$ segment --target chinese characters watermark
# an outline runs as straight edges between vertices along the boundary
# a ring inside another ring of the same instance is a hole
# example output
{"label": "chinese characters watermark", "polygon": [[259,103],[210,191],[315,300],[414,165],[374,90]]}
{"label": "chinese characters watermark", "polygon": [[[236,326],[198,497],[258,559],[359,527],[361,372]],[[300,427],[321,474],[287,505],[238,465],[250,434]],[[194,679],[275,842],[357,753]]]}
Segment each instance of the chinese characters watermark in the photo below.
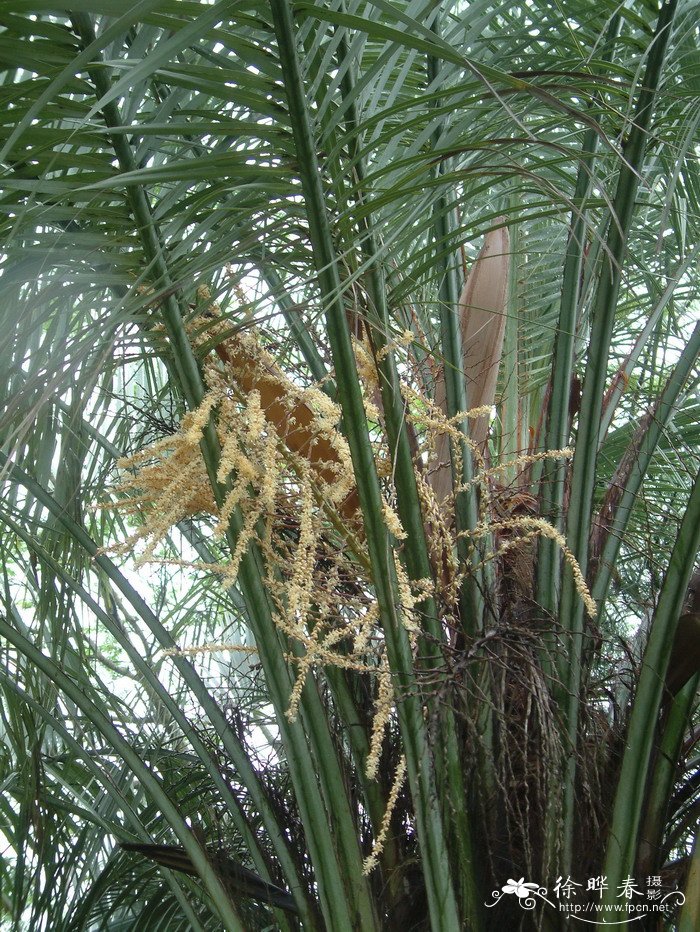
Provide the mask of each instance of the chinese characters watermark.
{"label": "chinese characters watermark", "polygon": [[519,906],[526,910],[534,910],[538,904],[547,904],[552,908],[582,922],[590,924],[611,926],[628,924],[653,914],[669,914],[685,902],[685,895],[677,889],[664,892],[660,876],[649,876],[639,881],[632,877],[626,877],[616,888],[614,897],[610,896],[603,902],[604,894],[610,889],[607,876],[602,875],[587,878],[584,884],[569,877],[558,877],[550,893],[546,887],[521,878],[517,881],[510,879],[499,889],[492,892],[492,902],[484,904],[489,908],[495,907],[504,895],[515,895]]}

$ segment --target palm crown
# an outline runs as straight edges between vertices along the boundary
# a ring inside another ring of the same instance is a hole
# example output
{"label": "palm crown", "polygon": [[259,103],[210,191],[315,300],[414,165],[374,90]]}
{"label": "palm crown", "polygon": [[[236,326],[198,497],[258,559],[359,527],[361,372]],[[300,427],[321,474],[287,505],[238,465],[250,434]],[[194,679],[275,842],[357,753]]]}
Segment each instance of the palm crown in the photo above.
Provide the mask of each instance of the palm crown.
{"label": "palm crown", "polygon": [[[3,595],[2,760],[2,907],[18,928],[133,928],[478,929],[526,920],[517,901],[485,907],[494,886],[521,898],[564,877],[606,875],[600,901],[613,906],[627,877],[656,877],[685,894],[672,922],[694,929],[700,905],[696,856],[691,853],[698,811],[694,744],[698,675],[697,553],[700,533],[696,398],[697,132],[698,53],[695,3],[404,3],[397,0],[221,3],[144,1],[119,13],[108,4],[10,4],[3,16],[4,77],[2,352]],[[554,929],[567,918],[546,907],[532,919]]]}

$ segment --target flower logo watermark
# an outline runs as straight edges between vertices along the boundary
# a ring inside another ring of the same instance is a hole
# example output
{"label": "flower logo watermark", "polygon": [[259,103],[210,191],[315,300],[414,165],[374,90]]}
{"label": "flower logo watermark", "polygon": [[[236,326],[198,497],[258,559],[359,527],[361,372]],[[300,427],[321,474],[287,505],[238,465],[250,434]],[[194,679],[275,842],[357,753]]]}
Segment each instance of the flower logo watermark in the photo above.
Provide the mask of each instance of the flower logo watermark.
{"label": "flower logo watermark", "polygon": [[[545,888],[540,888],[539,884],[525,881],[523,876],[520,880],[516,881],[509,879],[506,884],[501,887],[502,893],[509,894],[514,894],[521,900],[527,901],[522,904],[523,908],[532,909],[536,902],[532,896],[533,893],[540,895],[547,892]],[[532,906],[529,905],[531,900]]]}
{"label": "flower logo watermark", "polygon": [[500,889],[492,892],[493,902],[484,904],[489,908],[495,907],[504,894],[517,896],[521,908],[528,910],[534,909],[537,903],[536,897],[539,897],[546,902],[547,889],[536,883],[528,882],[523,877],[517,881],[510,879]]}

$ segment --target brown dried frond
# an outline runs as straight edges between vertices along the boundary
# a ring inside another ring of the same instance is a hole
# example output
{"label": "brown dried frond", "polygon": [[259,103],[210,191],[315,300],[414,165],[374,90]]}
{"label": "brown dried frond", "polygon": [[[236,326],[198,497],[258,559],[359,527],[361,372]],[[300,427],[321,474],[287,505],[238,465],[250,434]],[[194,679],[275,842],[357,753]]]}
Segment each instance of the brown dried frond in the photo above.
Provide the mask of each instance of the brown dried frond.
{"label": "brown dried frond", "polygon": [[[469,438],[483,459],[485,454],[490,412],[495,400],[496,385],[501,358],[505,328],[510,262],[510,241],[507,227],[501,226],[486,235],[482,248],[468,276],[459,301],[460,325],[463,357],[462,366],[468,387],[468,396],[471,407],[484,409],[471,425]],[[440,436],[436,445],[436,468],[431,471],[433,487],[440,501],[448,497],[451,486],[451,475],[449,467],[449,442],[446,436]],[[442,372],[435,381],[435,405],[446,413],[446,389],[444,375]]]}

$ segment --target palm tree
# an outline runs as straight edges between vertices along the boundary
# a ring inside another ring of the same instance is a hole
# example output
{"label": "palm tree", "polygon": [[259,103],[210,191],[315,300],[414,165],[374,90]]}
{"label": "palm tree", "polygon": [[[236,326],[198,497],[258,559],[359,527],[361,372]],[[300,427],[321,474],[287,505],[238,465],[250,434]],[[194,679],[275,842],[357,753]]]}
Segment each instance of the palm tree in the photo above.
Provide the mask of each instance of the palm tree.
{"label": "palm tree", "polygon": [[568,928],[567,903],[629,919],[620,906],[638,904],[649,928],[697,929],[700,901],[696,695],[700,674],[697,356],[698,124],[697,6],[691,2],[442,3],[394,0],[195,2],[32,4],[14,0],[2,10],[4,75],[1,429],[3,611],[0,853],[3,929],[308,930]]}

